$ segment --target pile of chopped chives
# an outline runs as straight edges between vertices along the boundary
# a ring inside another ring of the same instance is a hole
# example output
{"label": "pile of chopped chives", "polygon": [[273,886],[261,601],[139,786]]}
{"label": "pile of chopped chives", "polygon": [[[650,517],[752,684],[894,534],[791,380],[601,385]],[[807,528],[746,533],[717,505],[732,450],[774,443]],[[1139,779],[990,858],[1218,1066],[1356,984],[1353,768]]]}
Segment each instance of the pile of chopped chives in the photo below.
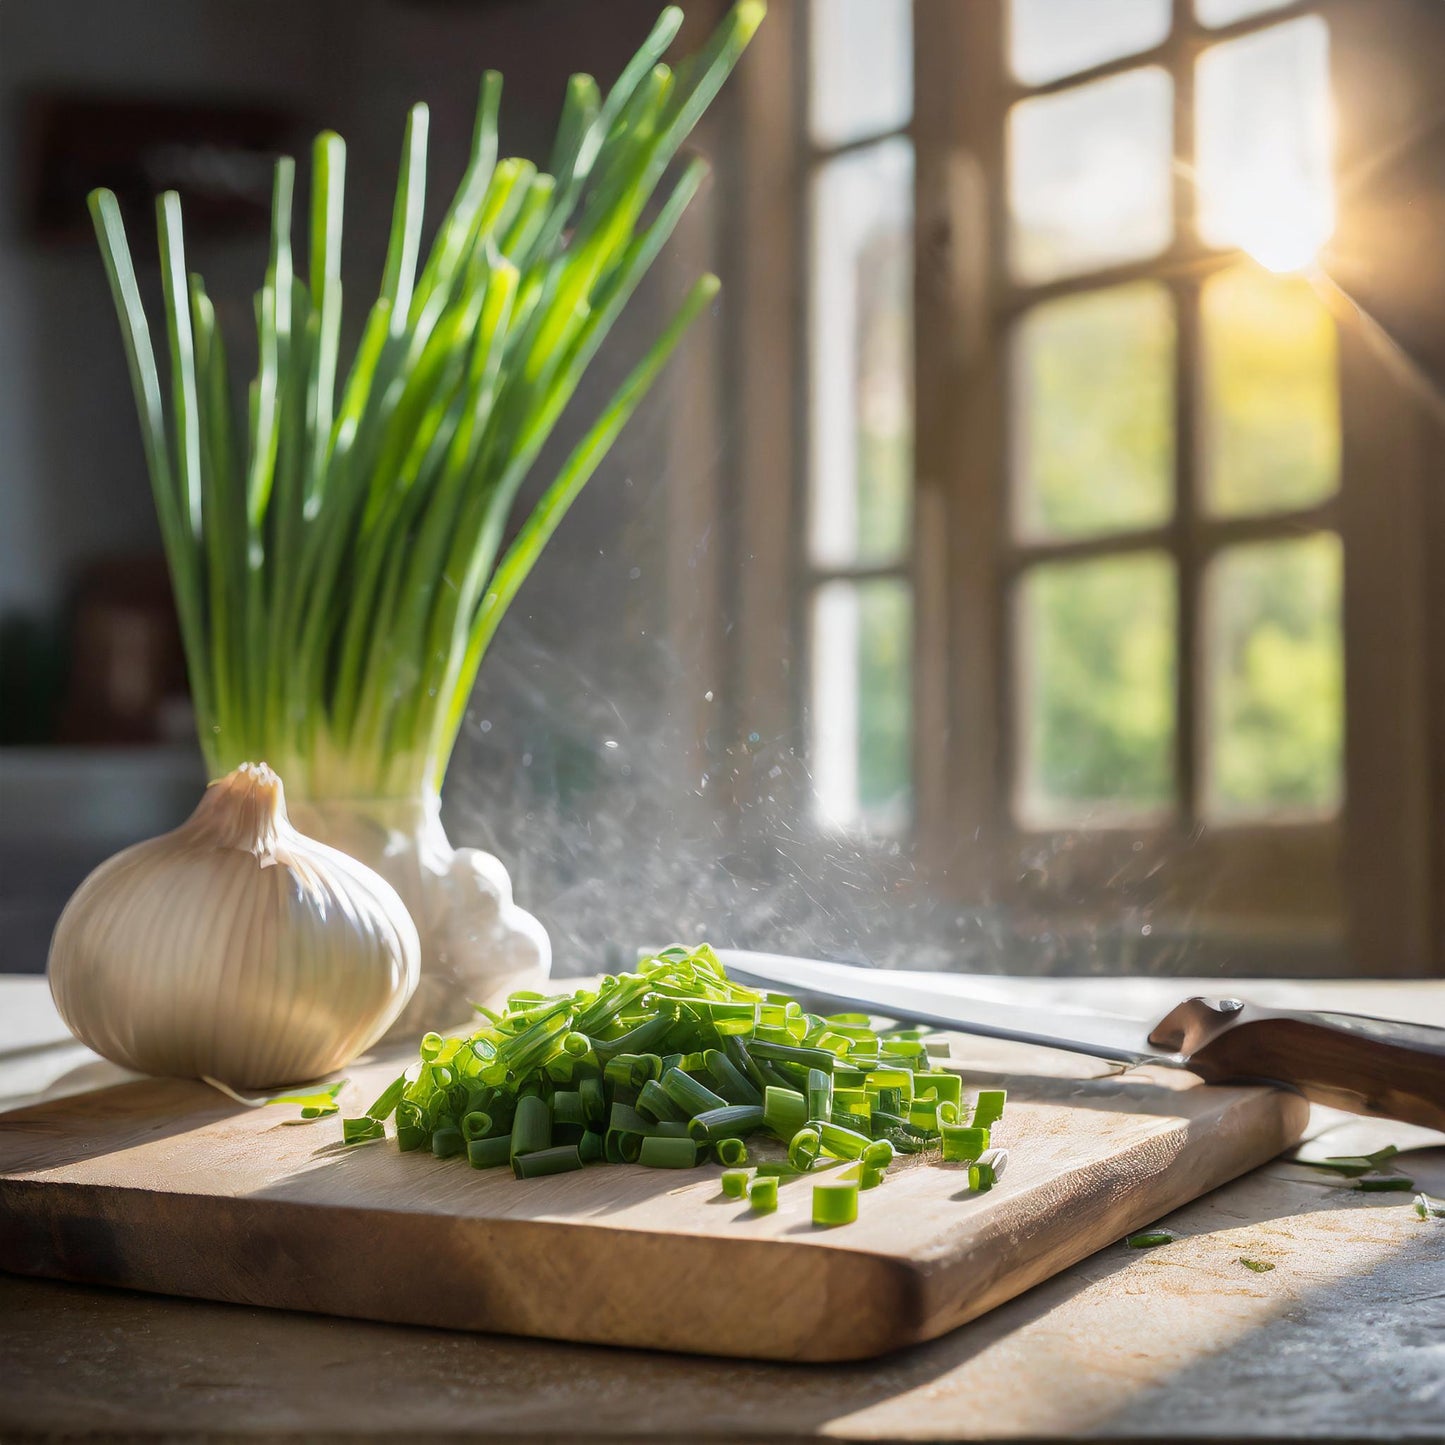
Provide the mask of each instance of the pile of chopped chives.
{"label": "pile of chopped chives", "polygon": [[[463,1157],[478,1170],[509,1165],[519,1180],[578,1170],[591,1163],[630,1163],[672,1169],[721,1164],[723,1191],[761,1211],[776,1210],[780,1183],[826,1170],[814,1187],[813,1221],[821,1226],[848,1223],[857,1218],[858,1193],[880,1184],[896,1154],[921,1154],[941,1145],[943,1161],[967,1165],[970,1188],[986,1192],[1003,1172],[1007,1151],[991,1147],[990,1130],[1004,1112],[1004,1090],[984,1090],[966,1106],[959,1075],[933,1067],[948,1045],[917,1029],[877,1030],[863,1013],[811,1014],[789,995],[752,989],[731,981],[710,946],[668,949],[641,962],[636,973],[604,977],[596,988],[563,995],[514,992],[501,1012],[477,1007],[482,1023],[468,1035],[423,1037],[418,1061],[390,1084],[362,1118],[343,1121],[343,1139],[348,1145],[384,1137],[384,1121],[395,1116],[395,1136],[402,1151],[427,1149],[437,1158]],[[759,1138],[783,1146],[787,1159],[747,1163]]]}

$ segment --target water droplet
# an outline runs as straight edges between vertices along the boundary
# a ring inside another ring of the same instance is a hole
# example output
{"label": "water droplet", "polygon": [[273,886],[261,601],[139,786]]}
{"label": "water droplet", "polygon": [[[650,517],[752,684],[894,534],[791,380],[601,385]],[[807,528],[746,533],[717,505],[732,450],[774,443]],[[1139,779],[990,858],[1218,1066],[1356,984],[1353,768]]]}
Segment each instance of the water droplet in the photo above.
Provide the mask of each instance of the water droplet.
{"label": "water droplet", "polygon": [[630,569],[628,576],[632,580],[639,580],[642,574],[640,567],[635,566]]}
{"label": "water droplet", "polygon": [[1141,927],[1141,934],[1144,936],[1150,936],[1152,933],[1152,925],[1146,924]]}
{"label": "water droplet", "polygon": [[480,731],[484,734],[490,732],[492,725],[491,721],[485,719],[480,722],[479,727]]}
{"label": "water droplet", "polygon": [[714,699],[714,692],[711,690],[707,690],[704,695],[704,700],[711,703]]}
{"label": "water droplet", "polygon": [[607,749],[616,750],[619,746],[618,741],[613,739],[606,739],[604,745]]}

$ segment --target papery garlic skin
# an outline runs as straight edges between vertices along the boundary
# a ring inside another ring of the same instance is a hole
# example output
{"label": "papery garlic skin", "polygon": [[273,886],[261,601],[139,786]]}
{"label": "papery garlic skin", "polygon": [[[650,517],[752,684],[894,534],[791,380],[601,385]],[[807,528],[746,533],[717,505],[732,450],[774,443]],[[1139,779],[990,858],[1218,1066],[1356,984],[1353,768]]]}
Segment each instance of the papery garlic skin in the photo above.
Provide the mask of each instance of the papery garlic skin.
{"label": "papery garlic skin", "polygon": [[52,995],[64,1022],[83,1043],[117,1063],[152,1074],[216,1078],[237,1088],[257,1089],[314,1079],[344,1066],[383,1034],[416,989],[420,965],[418,932],[399,896],[380,876],[357,861],[296,831],[287,820],[281,781],[265,764],[246,764],[210,786],[192,817],[179,829],[122,851],[90,874],[67,904],[53,934],[48,966]]}

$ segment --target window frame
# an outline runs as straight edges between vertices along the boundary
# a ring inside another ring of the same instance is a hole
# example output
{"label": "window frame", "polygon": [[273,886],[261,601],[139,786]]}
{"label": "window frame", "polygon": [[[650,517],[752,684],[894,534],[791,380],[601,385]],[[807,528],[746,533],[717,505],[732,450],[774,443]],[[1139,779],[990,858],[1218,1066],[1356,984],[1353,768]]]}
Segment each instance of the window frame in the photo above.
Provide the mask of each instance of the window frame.
{"label": "window frame", "polygon": [[[1411,409],[1399,386],[1346,328],[1339,328],[1341,471],[1339,492],[1316,506],[1256,517],[1214,518],[1198,503],[1198,289],[1207,277],[1238,263],[1241,253],[1205,246],[1194,233],[1192,185],[1184,165],[1174,169],[1174,241],[1158,256],[1035,284],[1018,284],[1007,271],[1006,124],[1011,105],[1149,65],[1163,66],[1174,82],[1174,155],[1193,155],[1194,60],[1211,46],[1315,14],[1330,26],[1332,83],[1340,109],[1351,93],[1350,43],[1360,24],[1335,0],[1303,0],[1211,29],[1195,21],[1191,0],[1174,0],[1171,30],[1162,44],[1032,86],[1007,72],[1005,0],[915,0],[916,295],[918,644],[915,741],[919,858],[962,899],[1004,901],[1074,938],[1091,955],[1103,943],[1161,967],[1283,973],[1418,972],[1431,966],[1433,923],[1429,892],[1430,822],[1416,799],[1427,771],[1418,693],[1422,588],[1405,593],[1388,575],[1417,580],[1424,561],[1403,531],[1420,511],[1420,470],[1404,457]],[[1018,761],[1013,582],[1031,562],[1158,547],[1176,558],[1178,590],[1175,769],[1179,816],[1164,826],[1025,827],[1011,806]],[[1017,539],[1010,517],[1007,332],[1020,313],[1042,301],[1142,279],[1163,281],[1175,296],[1177,325],[1175,510],[1170,523],[1154,530],[1042,543]],[[1336,816],[1305,821],[1200,821],[1200,587],[1209,558],[1235,542],[1300,534],[1300,528],[1337,532],[1345,552],[1342,633],[1346,659],[1343,807]],[[995,56],[958,83],[957,55]],[[1386,437],[1387,417],[1401,425],[1401,437]]]}
{"label": "window frame", "polygon": [[[1028,954],[1032,937],[1074,938],[1074,947],[1039,952],[1025,967],[1256,974],[1409,976],[1445,972],[1445,741],[1445,639],[1429,625],[1445,576],[1428,558],[1445,545],[1445,505],[1435,499],[1445,428],[1357,333],[1339,328],[1341,487],[1326,509],[1344,542],[1345,807],[1331,822],[1027,834],[1009,816],[1002,695],[1007,650],[1001,579],[1008,548],[1001,315],[1006,315],[1003,120],[1009,101],[1151,62],[1180,42],[1177,25],[1165,45],[1035,87],[1017,87],[1004,71],[1004,0],[914,0],[914,112],[909,128],[915,165],[913,834],[909,846],[916,885],[966,908],[1001,904],[1019,918],[1014,947]],[[736,158],[720,170],[711,223],[729,286],[724,322],[704,368],[716,383],[712,431],[721,473],[681,512],[678,593],[710,599],[707,647],[724,682],[717,701],[689,699],[703,761],[727,759],[712,791],[720,840],[745,841],[747,807],[764,800],[773,814],[812,815],[806,772],[790,762],[807,751],[807,612],[799,583],[807,496],[804,289],[808,228],[801,177],[807,148],[805,0],[787,0],[760,31],[730,90],[736,110],[718,119],[712,148]],[[1195,50],[1312,12],[1330,25],[1338,175],[1347,175],[1393,141],[1392,116],[1378,104],[1382,59],[1421,23],[1409,0],[1310,0],[1212,29],[1189,27]],[[1056,293],[1151,274],[1158,261],[1056,282]],[[1176,140],[1193,121],[1193,95],[1175,88]],[[691,518],[717,531],[702,568]],[[959,55],[997,56],[960,83]],[[1179,219],[1176,181],[1176,249],[1193,238]],[[699,438],[691,433],[678,457],[695,458]]]}

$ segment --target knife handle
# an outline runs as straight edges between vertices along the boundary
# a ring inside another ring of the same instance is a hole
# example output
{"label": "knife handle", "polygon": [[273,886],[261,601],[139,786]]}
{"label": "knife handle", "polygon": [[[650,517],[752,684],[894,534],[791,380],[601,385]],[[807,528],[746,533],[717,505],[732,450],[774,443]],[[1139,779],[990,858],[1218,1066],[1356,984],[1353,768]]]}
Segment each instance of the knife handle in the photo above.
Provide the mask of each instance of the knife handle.
{"label": "knife handle", "polygon": [[1311,1101],[1361,1114],[1378,1115],[1445,1131],[1445,1029],[1350,1014],[1268,1010],[1231,999],[1192,998],[1180,1004],[1165,1017],[1150,1035],[1152,1045],[1185,1054],[1188,1068],[1210,1082],[1261,1078],[1293,1086]]}

